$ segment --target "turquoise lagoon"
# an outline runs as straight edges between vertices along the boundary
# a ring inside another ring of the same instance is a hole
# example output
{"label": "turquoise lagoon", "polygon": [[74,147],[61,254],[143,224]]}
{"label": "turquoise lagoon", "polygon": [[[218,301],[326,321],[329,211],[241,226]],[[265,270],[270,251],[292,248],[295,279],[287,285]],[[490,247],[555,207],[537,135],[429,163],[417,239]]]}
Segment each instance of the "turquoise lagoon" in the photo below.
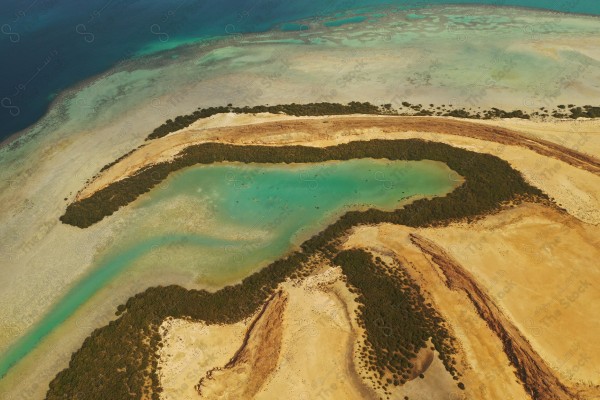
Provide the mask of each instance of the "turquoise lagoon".
{"label": "turquoise lagoon", "polygon": [[[150,230],[168,235],[179,230],[178,226],[185,225],[199,234],[236,242],[217,250],[216,257],[205,251],[206,264],[194,259],[195,271],[203,270],[197,279],[217,288],[242,278],[266,263],[280,257],[294,245],[298,245],[330,223],[345,211],[373,207],[390,210],[396,208],[399,203],[413,196],[433,196],[447,193],[457,184],[457,176],[443,164],[429,161],[408,162],[362,159],[342,162],[330,162],[319,164],[268,165],[262,164],[225,164],[197,167],[178,173],[139,202],[136,208],[157,218],[142,217],[131,232],[142,232]],[[194,214],[199,208],[201,216],[197,221]],[[165,216],[176,223],[165,224]]]}
{"label": "turquoise lagoon", "polygon": [[373,207],[391,210],[413,197],[444,195],[453,189],[462,179],[444,164],[428,161],[411,162],[362,159],[318,164],[268,165],[232,163],[193,167],[175,174],[129,207],[126,228],[108,254],[101,258],[92,272],[75,284],[59,302],[52,307],[42,320],[8,349],[0,359],[0,377],[31,351],[51,332],[66,321],[85,303],[106,301],[96,294],[107,285],[120,285],[119,278],[140,280],[147,275],[162,275],[163,284],[170,284],[169,274],[188,276],[190,287],[219,287],[237,281],[283,255],[334,220],[345,211]]}

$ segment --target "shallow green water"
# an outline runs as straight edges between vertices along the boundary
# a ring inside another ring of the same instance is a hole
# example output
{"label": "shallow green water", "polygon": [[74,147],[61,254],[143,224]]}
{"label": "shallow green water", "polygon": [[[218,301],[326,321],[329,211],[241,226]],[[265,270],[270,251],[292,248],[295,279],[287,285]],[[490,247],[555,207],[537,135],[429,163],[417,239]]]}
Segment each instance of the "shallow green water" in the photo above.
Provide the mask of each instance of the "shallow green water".
{"label": "shallow green water", "polygon": [[[95,269],[73,287],[67,293],[32,330],[18,341],[0,358],[0,376],[38,345],[42,339],[71,316],[76,310],[107,284],[151,254],[165,251],[186,253],[205,262],[189,264],[202,271],[203,281],[217,284],[245,276],[268,262],[278,258],[300,241],[317,232],[346,210],[373,207],[391,210],[408,197],[418,195],[428,196],[448,193],[455,185],[457,176],[443,164],[431,162],[390,162],[365,159],[309,165],[224,164],[195,167],[177,173],[135,203],[130,211],[133,228],[129,229],[129,238],[101,260]],[[178,257],[173,257],[169,263],[161,262],[151,266],[154,274],[158,268],[165,274],[190,268],[186,262],[174,262]],[[176,207],[181,219],[174,224],[164,217],[169,214],[161,211],[173,204],[189,204]],[[186,221],[191,221],[196,213],[202,213],[204,222],[191,229],[182,229]],[[156,219],[145,217],[156,212]],[[139,233],[130,237],[132,229]],[[193,204],[203,205],[196,209]]]}
{"label": "shallow green water", "polygon": [[[174,176],[138,204],[139,209],[157,209],[153,214],[166,215],[165,208],[175,201],[189,201],[189,210],[179,211],[178,218],[183,222],[194,217],[194,204],[200,204],[205,214],[203,220],[193,224],[205,226],[198,233],[244,242],[230,246],[225,253],[218,248],[207,249],[202,258],[207,262],[194,260],[194,268],[201,270],[203,282],[218,286],[234,279],[241,279],[260,265],[280,257],[293,243],[298,244],[321,229],[346,210],[376,206],[381,209],[392,209],[409,196],[420,195],[429,196],[447,192],[456,184],[443,164],[428,162],[388,162],[373,160],[353,160],[345,162],[333,162],[316,165],[216,165],[190,169]],[[140,225],[139,231],[161,229],[155,221]],[[152,268],[161,268],[158,263]],[[191,260],[182,264],[191,264]],[[219,267],[213,268],[215,262]]]}
{"label": "shallow green water", "polygon": [[290,22],[289,23],[285,23],[280,26],[280,30],[285,31],[298,31],[307,30],[309,29],[308,25]]}
{"label": "shallow green water", "polygon": [[348,24],[359,23],[364,21],[368,18],[364,16],[352,16],[354,17],[350,17],[332,21],[325,22],[324,25],[328,27],[337,27]]}

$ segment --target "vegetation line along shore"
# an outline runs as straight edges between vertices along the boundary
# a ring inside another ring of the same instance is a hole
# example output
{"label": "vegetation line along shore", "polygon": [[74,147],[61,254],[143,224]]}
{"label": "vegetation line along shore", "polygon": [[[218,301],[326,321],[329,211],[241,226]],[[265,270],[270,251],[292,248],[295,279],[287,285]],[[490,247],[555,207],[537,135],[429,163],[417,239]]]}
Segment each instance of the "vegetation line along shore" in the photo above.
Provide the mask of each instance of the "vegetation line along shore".
{"label": "vegetation line along shore", "polygon": [[[299,146],[241,146],[213,143],[205,143],[189,147],[172,162],[153,165],[130,177],[114,183],[77,203],[70,205],[62,218],[63,222],[84,228],[104,218],[162,181],[173,171],[196,164],[230,161],[264,163],[313,163],[331,160],[345,160],[357,158],[384,158],[392,160],[434,160],[443,162],[466,179],[464,183],[445,196],[418,200],[392,212],[375,209],[347,212],[325,229],[306,241],[296,250],[244,279],[240,284],[225,287],[214,293],[202,290],[188,290],[177,285],[153,287],[132,297],[117,309],[117,319],[91,333],[80,349],[73,354],[68,367],[59,373],[50,384],[46,399],[64,399],[83,398],[87,400],[113,398],[125,399],[144,398],[159,399],[162,391],[157,373],[159,349],[161,345],[160,325],[168,317],[203,321],[209,324],[238,322],[253,315],[284,280],[298,278],[306,273],[306,266],[317,257],[332,262],[340,252],[341,241],[353,227],[362,224],[392,223],[416,227],[445,224],[458,220],[471,220],[496,211],[508,204],[526,200],[546,202],[548,198],[543,192],[527,183],[507,162],[491,155],[478,153],[443,144],[415,139],[401,140],[376,140],[356,142],[323,148]],[[452,351],[443,345],[441,350]]]}
{"label": "vegetation line along shore", "polygon": [[394,109],[390,103],[377,106],[367,102],[358,102],[354,101],[346,104],[324,102],[318,103],[298,104],[294,103],[270,106],[266,105],[235,107],[231,105],[201,108],[190,114],[178,116],[174,119],[170,119],[157,128],[148,136],[147,140],[156,139],[186,127],[198,120],[222,113],[230,113],[246,114],[259,113],[286,114],[292,116],[315,116],[361,114],[412,116],[440,116],[475,119],[510,118],[530,119],[532,117],[575,118],[600,118],[600,107],[592,106],[558,105],[553,111],[543,107],[531,114],[520,110],[507,111],[496,108],[492,108],[488,110],[475,110],[463,108],[453,108],[452,104],[433,105],[412,104],[408,102],[402,102],[399,109]]}

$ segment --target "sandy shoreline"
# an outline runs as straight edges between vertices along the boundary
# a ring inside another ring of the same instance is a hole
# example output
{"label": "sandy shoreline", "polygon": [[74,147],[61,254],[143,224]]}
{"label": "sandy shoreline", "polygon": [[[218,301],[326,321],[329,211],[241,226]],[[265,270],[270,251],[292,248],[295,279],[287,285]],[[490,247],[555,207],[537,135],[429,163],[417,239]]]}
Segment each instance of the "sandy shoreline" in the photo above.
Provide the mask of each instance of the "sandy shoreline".
{"label": "sandy shoreline", "polygon": [[[365,116],[293,117],[269,114],[257,115],[258,121],[265,119],[270,122],[256,122],[242,125],[241,122],[250,119],[242,114],[225,114],[198,121],[189,127],[149,142],[106,170],[100,173],[78,193],[75,200],[80,200],[107,186],[112,182],[131,175],[149,165],[172,160],[187,147],[196,144],[217,141],[238,144],[254,144],[289,145],[308,144],[323,147],[329,145],[322,141],[323,137],[341,136],[349,136],[346,131],[352,131],[356,137],[361,132],[403,133],[414,132],[448,134],[486,140],[500,143],[525,147],[533,145],[536,152],[556,158],[594,173],[600,174],[600,159],[573,150],[573,158],[560,152],[560,145],[519,135],[517,131],[505,130],[493,131],[498,122],[486,122],[483,127],[474,122],[442,117],[419,117]],[[282,130],[296,138],[282,138]],[[227,121],[229,126],[215,126],[214,119],[218,124]],[[600,125],[595,132],[600,138]],[[326,126],[320,125],[327,122]],[[492,129],[486,129],[490,125]]]}

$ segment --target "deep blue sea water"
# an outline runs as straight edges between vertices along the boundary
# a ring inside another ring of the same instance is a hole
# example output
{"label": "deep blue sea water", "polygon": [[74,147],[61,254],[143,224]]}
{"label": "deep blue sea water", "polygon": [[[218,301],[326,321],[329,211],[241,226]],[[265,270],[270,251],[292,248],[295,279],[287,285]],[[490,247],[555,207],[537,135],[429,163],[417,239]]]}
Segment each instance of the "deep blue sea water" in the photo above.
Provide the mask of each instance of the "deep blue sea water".
{"label": "deep blue sea water", "polygon": [[577,13],[600,15],[600,0],[497,0],[485,1],[463,0],[458,1],[438,0],[339,0],[325,1],[303,0],[129,0],[22,0],[24,1],[0,1],[0,141],[30,125],[43,115],[53,98],[63,90],[103,71],[121,61],[132,57],[143,48],[152,43],[188,39],[192,37],[207,37],[269,30],[276,24],[317,16],[324,16],[348,9],[389,4],[411,8],[450,3],[460,3],[530,7]]}

